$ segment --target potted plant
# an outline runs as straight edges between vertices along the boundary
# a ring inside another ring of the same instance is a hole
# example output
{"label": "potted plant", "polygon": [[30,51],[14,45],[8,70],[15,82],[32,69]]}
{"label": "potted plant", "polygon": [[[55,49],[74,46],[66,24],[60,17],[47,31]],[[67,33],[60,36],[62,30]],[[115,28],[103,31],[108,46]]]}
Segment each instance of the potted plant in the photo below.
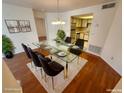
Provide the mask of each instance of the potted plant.
{"label": "potted plant", "polygon": [[58,28],[57,37],[61,39],[61,40],[65,40],[64,39],[66,35],[64,31],[65,30],[59,29]]}
{"label": "potted plant", "polygon": [[11,39],[6,36],[6,35],[2,35],[2,51],[6,58],[12,58],[13,56],[14,47],[12,41],[10,40]]}
{"label": "potted plant", "polygon": [[63,42],[66,35],[64,31],[65,30],[59,29],[58,28],[57,36],[55,40],[57,43]]}

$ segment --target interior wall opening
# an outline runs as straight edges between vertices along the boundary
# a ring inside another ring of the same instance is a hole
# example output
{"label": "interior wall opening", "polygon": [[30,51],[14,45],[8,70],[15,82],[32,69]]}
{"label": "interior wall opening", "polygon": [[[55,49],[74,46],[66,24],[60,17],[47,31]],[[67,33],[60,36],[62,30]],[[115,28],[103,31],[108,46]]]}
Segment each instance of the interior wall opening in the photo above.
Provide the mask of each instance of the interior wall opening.
{"label": "interior wall opening", "polygon": [[42,18],[35,18],[36,27],[39,41],[47,40],[46,39],[46,35],[45,24],[45,20]]}
{"label": "interior wall opening", "polygon": [[84,39],[84,44],[83,48],[84,46],[83,50],[87,50],[88,48],[89,36],[91,31],[91,27],[93,18],[93,14],[92,13],[88,14],[85,14],[81,15],[71,16],[71,31],[70,35],[72,40],[71,40],[73,44],[74,41],[75,43],[77,39]]}

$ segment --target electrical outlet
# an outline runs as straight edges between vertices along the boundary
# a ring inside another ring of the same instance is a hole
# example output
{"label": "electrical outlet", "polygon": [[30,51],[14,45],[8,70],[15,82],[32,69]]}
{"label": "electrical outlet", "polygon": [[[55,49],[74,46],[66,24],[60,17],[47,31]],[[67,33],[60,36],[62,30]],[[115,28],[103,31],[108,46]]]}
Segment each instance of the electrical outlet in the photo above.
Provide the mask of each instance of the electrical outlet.
{"label": "electrical outlet", "polygon": [[109,58],[112,60],[114,60],[114,57],[112,56]]}

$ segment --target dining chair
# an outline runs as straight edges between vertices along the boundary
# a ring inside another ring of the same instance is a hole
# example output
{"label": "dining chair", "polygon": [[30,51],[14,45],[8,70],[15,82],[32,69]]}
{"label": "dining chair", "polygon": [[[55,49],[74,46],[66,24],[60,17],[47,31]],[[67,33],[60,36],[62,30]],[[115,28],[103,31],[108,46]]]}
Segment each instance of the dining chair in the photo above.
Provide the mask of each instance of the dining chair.
{"label": "dining chair", "polygon": [[42,55],[40,56],[44,57],[42,54],[35,52],[30,48],[28,48],[29,53],[31,56],[31,58],[33,62],[35,67],[35,70],[38,70],[36,68],[39,67],[40,67],[41,73],[41,77],[43,78],[42,65],[40,62],[39,57],[38,59],[38,55]]}
{"label": "dining chair", "polygon": [[31,59],[31,54],[30,54],[28,49],[29,47],[22,43],[23,44],[21,44],[28,58],[28,61],[31,62],[32,67],[33,67],[32,58]]}
{"label": "dining chair", "polygon": [[79,47],[81,49],[83,49],[84,45],[84,39],[77,39],[75,45]]}
{"label": "dining chair", "polygon": [[[42,67],[42,66],[38,57],[36,53],[30,48],[28,48],[29,53],[31,56],[31,58],[36,68],[37,67]],[[43,56],[42,54],[41,56]]]}
{"label": "dining chair", "polygon": [[[64,66],[63,66],[56,62],[51,60],[51,62],[47,62],[47,60],[43,57],[40,55],[38,55],[40,61],[43,67],[43,69],[45,73],[46,74],[52,77],[52,87],[54,91],[54,78],[53,77],[57,75],[63,70],[64,70]],[[45,78],[46,78],[46,77],[45,76]]]}
{"label": "dining chair", "polygon": [[38,55],[40,55],[46,59],[48,63],[49,62],[52,60],[50,58],[46,57],[42,54],[38,52],[33,51],[29,46],[28,48],[29,54],[30,54],[35,66],[37,67],[41,67],[42,65],[40,62],[39,57],[38,59]]}
{"label": "dining chair", "polygon": [[77,39],[77,40],[75,44],[77,47],[78,45],[78,48],[74,48],[74,47],[69,48],[69,51],[74,54],[78,56],[78,61],[76,62],[79,62],[79,57],[82,52],[82,50],[84,46],[84,39]]}
{"label": "dining chair", "polygon": [[[22,43],[23,44],[21,44],[28,58],[28,61],[31,62],[33,68],[33,65],[31,55],[29,52],[30,52],[28,48],[29,48],[29,47]],[[40,54],[40,53],[36,51],[32,51],[36,53],[36,54]],[[43,54],[42,56],[44,56]]]}

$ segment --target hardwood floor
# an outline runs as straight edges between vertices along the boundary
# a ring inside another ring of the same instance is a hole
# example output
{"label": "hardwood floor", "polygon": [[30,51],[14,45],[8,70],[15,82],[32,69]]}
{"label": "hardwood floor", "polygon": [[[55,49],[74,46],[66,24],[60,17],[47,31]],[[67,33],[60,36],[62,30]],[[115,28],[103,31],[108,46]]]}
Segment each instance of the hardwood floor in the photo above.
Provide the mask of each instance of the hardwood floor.
{"label": "hardwood floor", "polygon": [[[114,87],[120,79],[122,77],[116,72],[103,60],[99,57],[88,53],[82,53],[81,56],[82,57],[87,59],[88,61],[78,74],[73,80],[66,88],[63,92],[64,93],[110,93],[110,91],[105,91],[108,89],[113,89]],[[31,72],[27,67],[26,64],[29,62],[27,58],[25,53],[19,53],[21,54],[16,54],[13,59],[8,59],[4,58],[5,61],[12,72],[16,79],[21,81],[21,83],[23,90],[24,93],[47,93],[45,89],[42,86]],[[43,51],[43,54],[47,55],[48,53],[45,51]]]}

